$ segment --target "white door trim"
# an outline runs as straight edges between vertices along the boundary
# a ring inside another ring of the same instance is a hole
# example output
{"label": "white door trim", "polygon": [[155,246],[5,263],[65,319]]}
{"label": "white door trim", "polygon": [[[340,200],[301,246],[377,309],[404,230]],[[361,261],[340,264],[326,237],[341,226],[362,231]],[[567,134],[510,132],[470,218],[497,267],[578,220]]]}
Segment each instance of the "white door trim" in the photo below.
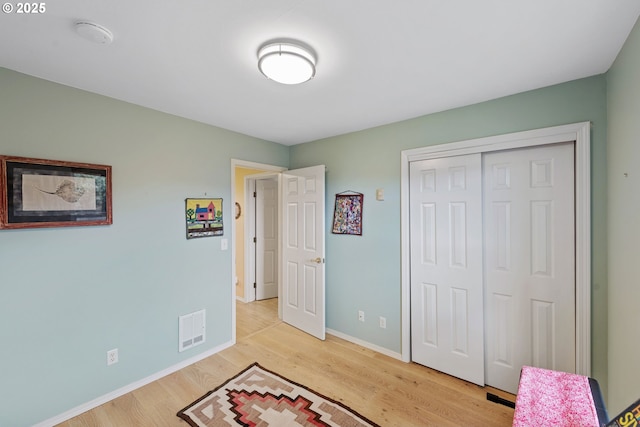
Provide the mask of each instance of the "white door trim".
{"label": "white door trim", "polygon": [[535,146],[570,141],[575,141],[576,241],[576,373],[589,376],[591,372],[591,265],[590,146],[590,122],[578,123],[488,137],[436,145],[401,151],[401,301],[402,313],[401,326],[402,360],[408,363],[411,359],[410,330],[410,278],[409,163],[413,161],[467,154]]}

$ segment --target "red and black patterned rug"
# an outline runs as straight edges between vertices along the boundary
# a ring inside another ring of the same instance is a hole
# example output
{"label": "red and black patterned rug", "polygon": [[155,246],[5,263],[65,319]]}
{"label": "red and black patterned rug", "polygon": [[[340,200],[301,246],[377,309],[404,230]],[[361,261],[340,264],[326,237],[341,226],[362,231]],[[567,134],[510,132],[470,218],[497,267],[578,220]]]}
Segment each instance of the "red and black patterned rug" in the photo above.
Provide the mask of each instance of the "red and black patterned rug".
{"label": "red and black patterned rug", "polygon": [[379,427],[379,426],[337,401],[327,398],[302,385],[291,381],[275,373],[265,369],[255,363],[237,375],[203,396],[176,414],[194,427],[252,426],[259,427],[297,427],[301,426],[316,427],[322,426],[349,427]]}

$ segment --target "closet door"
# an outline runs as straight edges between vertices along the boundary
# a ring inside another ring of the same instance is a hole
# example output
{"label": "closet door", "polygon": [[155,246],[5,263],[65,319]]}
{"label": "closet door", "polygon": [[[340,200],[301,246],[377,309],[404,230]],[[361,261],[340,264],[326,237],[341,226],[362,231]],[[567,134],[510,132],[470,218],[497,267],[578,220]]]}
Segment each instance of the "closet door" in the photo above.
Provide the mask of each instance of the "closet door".
{"label": "closet door", "polygon": [[410,163],[411,291],[411,315],[412,359],[416,362],[480,385],[484,385],[483,291],[481,154],[470,155],[420,161]]}
{"label": "closet door", "polygon": [[484,155],[484,188],[486,308],[486,384],[516,393],[521,366],[526,365],[575,373],[575,256],[574,193],[574,143],[564,143],[532,148],[490,153]]}

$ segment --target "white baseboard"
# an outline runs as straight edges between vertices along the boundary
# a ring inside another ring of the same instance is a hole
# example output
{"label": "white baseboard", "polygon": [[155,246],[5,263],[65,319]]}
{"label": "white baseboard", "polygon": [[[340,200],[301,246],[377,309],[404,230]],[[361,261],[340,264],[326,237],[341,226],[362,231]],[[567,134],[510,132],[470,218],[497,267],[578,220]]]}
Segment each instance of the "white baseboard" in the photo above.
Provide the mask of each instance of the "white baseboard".
{"label": "white baseboard", "polygon": [[337,337],[361,346],[377,352],[402,361],[402,357],[401,353],[394,352],[390,350],[365,341],[359,339],[337,331],[327,328],[326,333]]}
{"label": "white baseboard", "polygon": [[235,342],[229,341],[212,349],[174,365],[140,380],[118,389],[76,407],[56,416],[36,424],[32,427],[51,427],[61,423],[128,393],[146,385],[206,358],[211,356],[227,348],[231,347]]}
{"label": "white baseboard", "polygon": [[[133,391],[159,379],[213,355],[233,345],[234,341],[230,341],[208,351],[183,361],[140,380],[106,394],[102,396],[78,406],[56,416],[36,424],[32,427],[50,427],[59,424],[106,403],[123,395]],[[325,330],[329,334],[361,346],[396,359],[402,360],[401,354],[362,340],[331,329]]]}

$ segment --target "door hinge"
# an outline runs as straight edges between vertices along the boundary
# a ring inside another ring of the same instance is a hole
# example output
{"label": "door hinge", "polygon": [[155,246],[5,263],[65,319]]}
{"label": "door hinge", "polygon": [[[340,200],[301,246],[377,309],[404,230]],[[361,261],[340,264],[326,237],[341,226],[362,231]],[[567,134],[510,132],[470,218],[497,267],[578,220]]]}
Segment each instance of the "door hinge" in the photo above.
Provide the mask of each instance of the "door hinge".
{"label": "door hinge", "polygon": [[253,243],[257,243],[257,239],[255,236],[253,239]]}
{"label": "door hinge", "polygon": [[253,195],[253,197],[256,198],[257,196],[257,194],[254,190]]}
{"label": "door hinge", "polygon": [[255,281],[253,285],[254,289],[258,288],[257,287],[257,283]]}

